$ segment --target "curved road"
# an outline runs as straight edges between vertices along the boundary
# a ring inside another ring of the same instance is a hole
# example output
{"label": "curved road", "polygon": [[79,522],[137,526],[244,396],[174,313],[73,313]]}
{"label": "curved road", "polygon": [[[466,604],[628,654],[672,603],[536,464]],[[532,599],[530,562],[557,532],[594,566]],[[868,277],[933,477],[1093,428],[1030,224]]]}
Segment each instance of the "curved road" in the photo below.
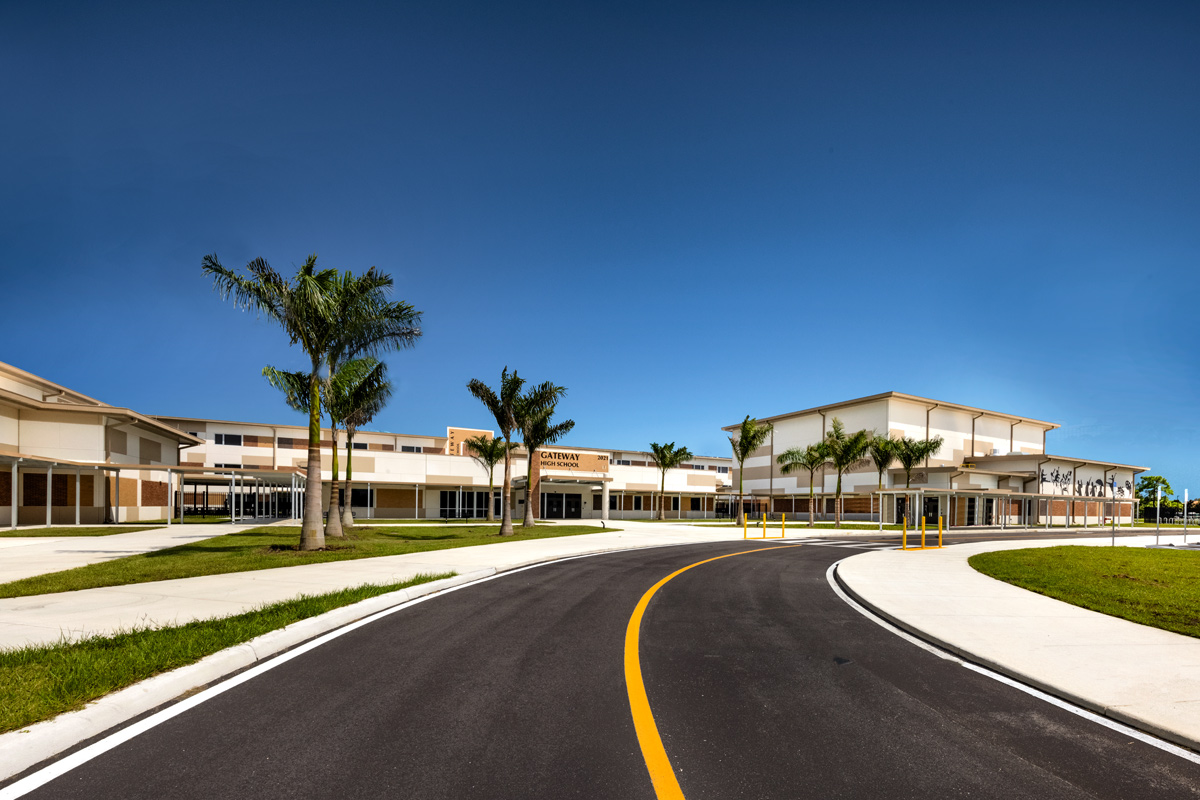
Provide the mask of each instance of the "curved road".
{"label": "curved road", "polygon": [[857,551],[818,544],[780,549],[776,543],[734,542],[618,553],[538,567],[449,593],[366,625],[202,703],[26,795],[32,798],[655,798],[632,719],[623,666],[625,632],[638,600],[660,579],[697,561],[749,549],[763,550],[699,565],[664,584],[654,596],[640,625],[640,664],[655,722],[685,798],[1152,798],[1200,796],[1200,766],[1058,708],[916,647],[865,618],[834,595],[824,576],[830,563]]}

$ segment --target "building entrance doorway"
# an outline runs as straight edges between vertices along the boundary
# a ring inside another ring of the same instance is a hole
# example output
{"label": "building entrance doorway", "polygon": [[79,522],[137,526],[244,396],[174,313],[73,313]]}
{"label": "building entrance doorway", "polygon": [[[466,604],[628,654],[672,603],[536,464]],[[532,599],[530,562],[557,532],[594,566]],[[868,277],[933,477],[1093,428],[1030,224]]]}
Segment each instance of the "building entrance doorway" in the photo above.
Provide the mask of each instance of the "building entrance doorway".
{"label": "building entrance doorway", "polygon": [[541,493],[541,518],[546,519],[582,519],[582,494]]}

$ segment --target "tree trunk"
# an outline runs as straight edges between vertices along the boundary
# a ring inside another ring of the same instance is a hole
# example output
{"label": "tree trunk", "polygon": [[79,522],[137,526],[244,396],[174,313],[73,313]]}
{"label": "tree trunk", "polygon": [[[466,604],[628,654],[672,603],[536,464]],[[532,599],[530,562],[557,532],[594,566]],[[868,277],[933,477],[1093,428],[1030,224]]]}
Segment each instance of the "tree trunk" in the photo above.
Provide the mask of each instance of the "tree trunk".
{"label": "tree trunk", "polygon": [[663,471],[660,485],[659,506],[657,518],[665,521],[665,471]]}
{"label": "tree trunk", "polygon": [[540,486],[536,487],[536,492],[533,477],[534,462],[536,455],[536,448],[530,450],[527,471],[527,489],[526,508],[523,517],[522,527],[528,528],[534,526],[535,522],[535,509],[540,501]]}
{"label": "tree trunk", "polygon": [[835,528],[841,528],[841,506],[842,482],[842,477],[841,472],[839,472],[836,486],[835,499]]}
{"label": "tree trunk", "polygon": [[332,464],[330,502],[326,519],[325,534],[326,538],[345,538],[341,523],[341,509],[340,486],[338,482],[338,435],[336,427],[331,426],[332,446]]}
{"label": "tree trunk", "polygon": [[809,526],[810,528],[814,527],[814,510],[815,500],[813,476],[810,472],[810,478],[809,517]]}
{"label": "tree trunk", "polygon": [[510,444],[509,437],[505,436],[506,450],[504,460],[504,473],[502,495],[502,517],[499,536],[514,536],[511,513],[511,450],[506,448]]}
{"label": "tree trunk", "polygon": [[487,502],[486,521],[491,524],[495,521],[494,512],[494,464],[489,471],[489,489]]}
{"label": "tree trunk", "polygon": [[737,516],[734,524],[741,527],[744,523],[744,506],[743,495],[744,487],[742,475],[744,471],[743,466],[743,462],[739,462],[739,484],[738,503]]}
{"label": "tree trunk", "polygon": [[316,378],[316,365],[310,380],[310,404],[309,441],[306,473],[305,502],[300,543],[300,549],[304,551],[321,550],[326,548],[322,526],[322,488],[320,446],[320,411],[319,390]]}
{"label": "tree trunk", "polygon": [[343,532],[353,529],[354,523],[352,504],[352,453],[354,432],[347,428],[347,444],[346,467],[343,496],[345,501],[341,511],[341,521]]}

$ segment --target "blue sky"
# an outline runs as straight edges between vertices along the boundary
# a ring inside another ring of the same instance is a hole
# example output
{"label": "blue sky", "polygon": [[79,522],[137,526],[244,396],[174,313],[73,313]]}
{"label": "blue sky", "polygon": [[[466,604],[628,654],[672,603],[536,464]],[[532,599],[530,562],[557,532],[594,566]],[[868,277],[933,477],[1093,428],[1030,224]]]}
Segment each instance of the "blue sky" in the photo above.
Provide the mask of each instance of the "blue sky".
{"label": "blue sky", "polygon": [[314,251],[325,266],[392,273],[399,296],[425,312],[419,347],[389,359],[398,392],[377,427],[409,433],[442,433],[447,425],[489,426],[485,410],[463,388],[472,376],[494,382],[503,366],[570,388],[559,410],[578,422],[568,444],[644,449],[651,440],[682,442],[701,454],[728,454],[721,425],[891,389],[1056,421],[1051,452],[1145,465],[1198,492],[1194,302],[1200,246],[1200,6],[1194,3],[956,3],[62,4],[10,1],[0,5],[0,255],[5,276],[3,360],[107,401],[154,413],[255,420],[294,419],[259,375],[262,365],[303,366],[278,330],[219,301],[198,266],[213,251],[230,267],[260,256],[286,271]]}

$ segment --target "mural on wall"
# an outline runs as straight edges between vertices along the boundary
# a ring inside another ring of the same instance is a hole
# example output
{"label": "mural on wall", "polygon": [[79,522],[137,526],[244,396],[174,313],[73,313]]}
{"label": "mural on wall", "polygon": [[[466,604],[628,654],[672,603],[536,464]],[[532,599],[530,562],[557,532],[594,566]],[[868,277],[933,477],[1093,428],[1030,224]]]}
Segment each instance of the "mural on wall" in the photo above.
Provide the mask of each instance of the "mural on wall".
{"label": "mural on wall", "polygon": [[1048,484],[1052,485],[1057,492],[1066,495],[1072,488],[1076,496],[1093,497],[1105,497],[1114,496],[1118,498],[1132,497],[1132,485],[1130,481],[1125,481],[1123,486],[1117,484],[1113,481],[1107,484],[1100,478],[1074,480],[1073,470],[1061,470],[1056,468],[1048,473],[1045,469],[1041,469],[1041,481],[1043,488]]}
{"label": "mural on wall", "polygon": [[1049,482],[1059,494],[1067,494],[1067,490],[1071,485],[1073,477],[1073,470],[1060,470],[1056,468],[1049,473],[1044,469],[1041,470],[1041,482],[1043,487]]}

